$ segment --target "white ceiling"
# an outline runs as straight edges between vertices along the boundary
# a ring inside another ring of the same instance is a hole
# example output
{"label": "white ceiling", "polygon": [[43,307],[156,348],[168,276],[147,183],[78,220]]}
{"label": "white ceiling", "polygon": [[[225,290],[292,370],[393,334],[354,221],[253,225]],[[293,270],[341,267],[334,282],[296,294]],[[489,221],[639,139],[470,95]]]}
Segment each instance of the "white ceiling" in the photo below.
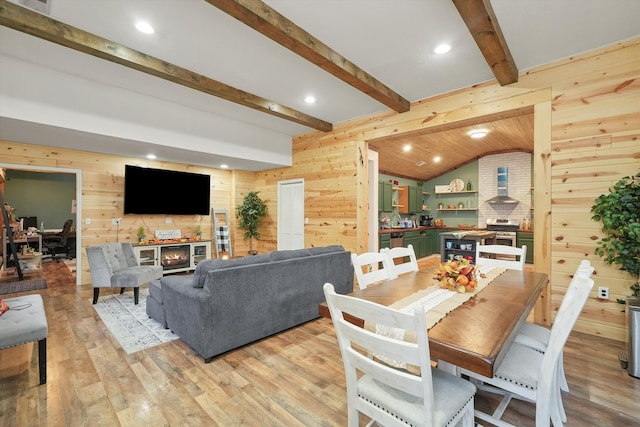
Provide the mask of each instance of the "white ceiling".
{"label": "white ceiling", "polygon": [[[139,157],[153,149],[161,160],[217,167],[222,161],[237,169],[260,170],[289,164],[290,137],[311,129],[244,107],[0,26],[0,77],[5,70],[13,70],[14,80],[0,78],[0,139]],[[49,17],[334,124],[388,109],[385,106],[215,8],[203,0],[52,0]],[[265,0],[267,4],[411,102],[493,79],[493,75],[451,0]],[[640,35],[640,0],[490,0],[519,72]],[[134,27],[136,20],[147,20],[157,29],[153,36],[140,34]],[[453,45],[448,55],[434,55],[433,48],[442,41]],[[39,79],[46,70],[46,83],[26,85],[27,75]],[[310,93],[318,99],[316,105],[308,106],[302,100]]]}

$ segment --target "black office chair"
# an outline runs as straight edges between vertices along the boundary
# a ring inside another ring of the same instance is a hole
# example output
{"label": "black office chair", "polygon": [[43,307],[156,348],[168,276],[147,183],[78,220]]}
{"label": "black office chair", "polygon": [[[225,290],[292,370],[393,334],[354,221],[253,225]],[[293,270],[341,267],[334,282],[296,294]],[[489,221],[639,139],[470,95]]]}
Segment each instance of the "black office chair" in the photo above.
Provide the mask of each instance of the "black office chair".
{"label": "black office chair", "polygon": [[62,250],[67,257],[68,255],[67,241],[70,234],[73,221],[71,218],[64,223],[63,230],[59,233],[48,235],[43,236],[43,240],[42,244],[46,247],[52,258],[59,262],[59,259],[56,253],[56,250]]}

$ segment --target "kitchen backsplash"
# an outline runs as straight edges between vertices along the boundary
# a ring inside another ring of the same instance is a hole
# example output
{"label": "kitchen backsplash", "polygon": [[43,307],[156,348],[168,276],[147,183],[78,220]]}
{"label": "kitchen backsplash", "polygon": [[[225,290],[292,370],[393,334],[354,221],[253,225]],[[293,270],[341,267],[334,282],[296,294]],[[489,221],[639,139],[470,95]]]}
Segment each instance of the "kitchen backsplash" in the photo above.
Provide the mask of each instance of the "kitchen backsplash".
{"label": "kitchen backsplash", "polygon": [[[481,158],[478,165],[479,180],[478,187],[478,225],[482,228],[488,218],[505,218],[521,222],[525,218],[531,218],[533,213],[531,209],[532,204],[531,179],[531,154],[518,152],[492,155]],[[497,195],[497,169],[504,166],[508,167],[508,193],[510,197],[520,202],[514,206],[510,204],[497,205],[486,203],[487,200]]]}

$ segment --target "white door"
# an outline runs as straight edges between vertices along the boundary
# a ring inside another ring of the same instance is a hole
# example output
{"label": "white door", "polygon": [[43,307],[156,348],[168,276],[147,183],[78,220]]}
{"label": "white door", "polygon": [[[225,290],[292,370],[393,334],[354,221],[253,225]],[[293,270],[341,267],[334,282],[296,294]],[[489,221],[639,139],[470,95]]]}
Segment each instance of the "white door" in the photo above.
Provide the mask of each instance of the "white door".
{"label": "white door", "polygon": [[278,250],[295,249],[299,249],[304,248],[304,179],[291,180],[278,182],[278,239],[277,244]]}

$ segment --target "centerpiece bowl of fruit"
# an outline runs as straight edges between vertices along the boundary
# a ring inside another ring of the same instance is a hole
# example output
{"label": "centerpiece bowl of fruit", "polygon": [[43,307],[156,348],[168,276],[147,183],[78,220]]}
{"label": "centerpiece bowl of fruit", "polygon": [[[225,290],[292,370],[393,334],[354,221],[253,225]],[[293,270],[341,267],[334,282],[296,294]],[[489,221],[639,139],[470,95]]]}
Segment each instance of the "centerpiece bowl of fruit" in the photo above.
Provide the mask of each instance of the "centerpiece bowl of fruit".
{"label": "centerpiece bowl of fruit", "polygon": [[439,265],[434,278],[439,282],[439,287],[462,293],[469,292],[473,292],[477,286],[477,272],[475,265],[471,264],[469,260],[463,258],[456,260],[448,261]]}

